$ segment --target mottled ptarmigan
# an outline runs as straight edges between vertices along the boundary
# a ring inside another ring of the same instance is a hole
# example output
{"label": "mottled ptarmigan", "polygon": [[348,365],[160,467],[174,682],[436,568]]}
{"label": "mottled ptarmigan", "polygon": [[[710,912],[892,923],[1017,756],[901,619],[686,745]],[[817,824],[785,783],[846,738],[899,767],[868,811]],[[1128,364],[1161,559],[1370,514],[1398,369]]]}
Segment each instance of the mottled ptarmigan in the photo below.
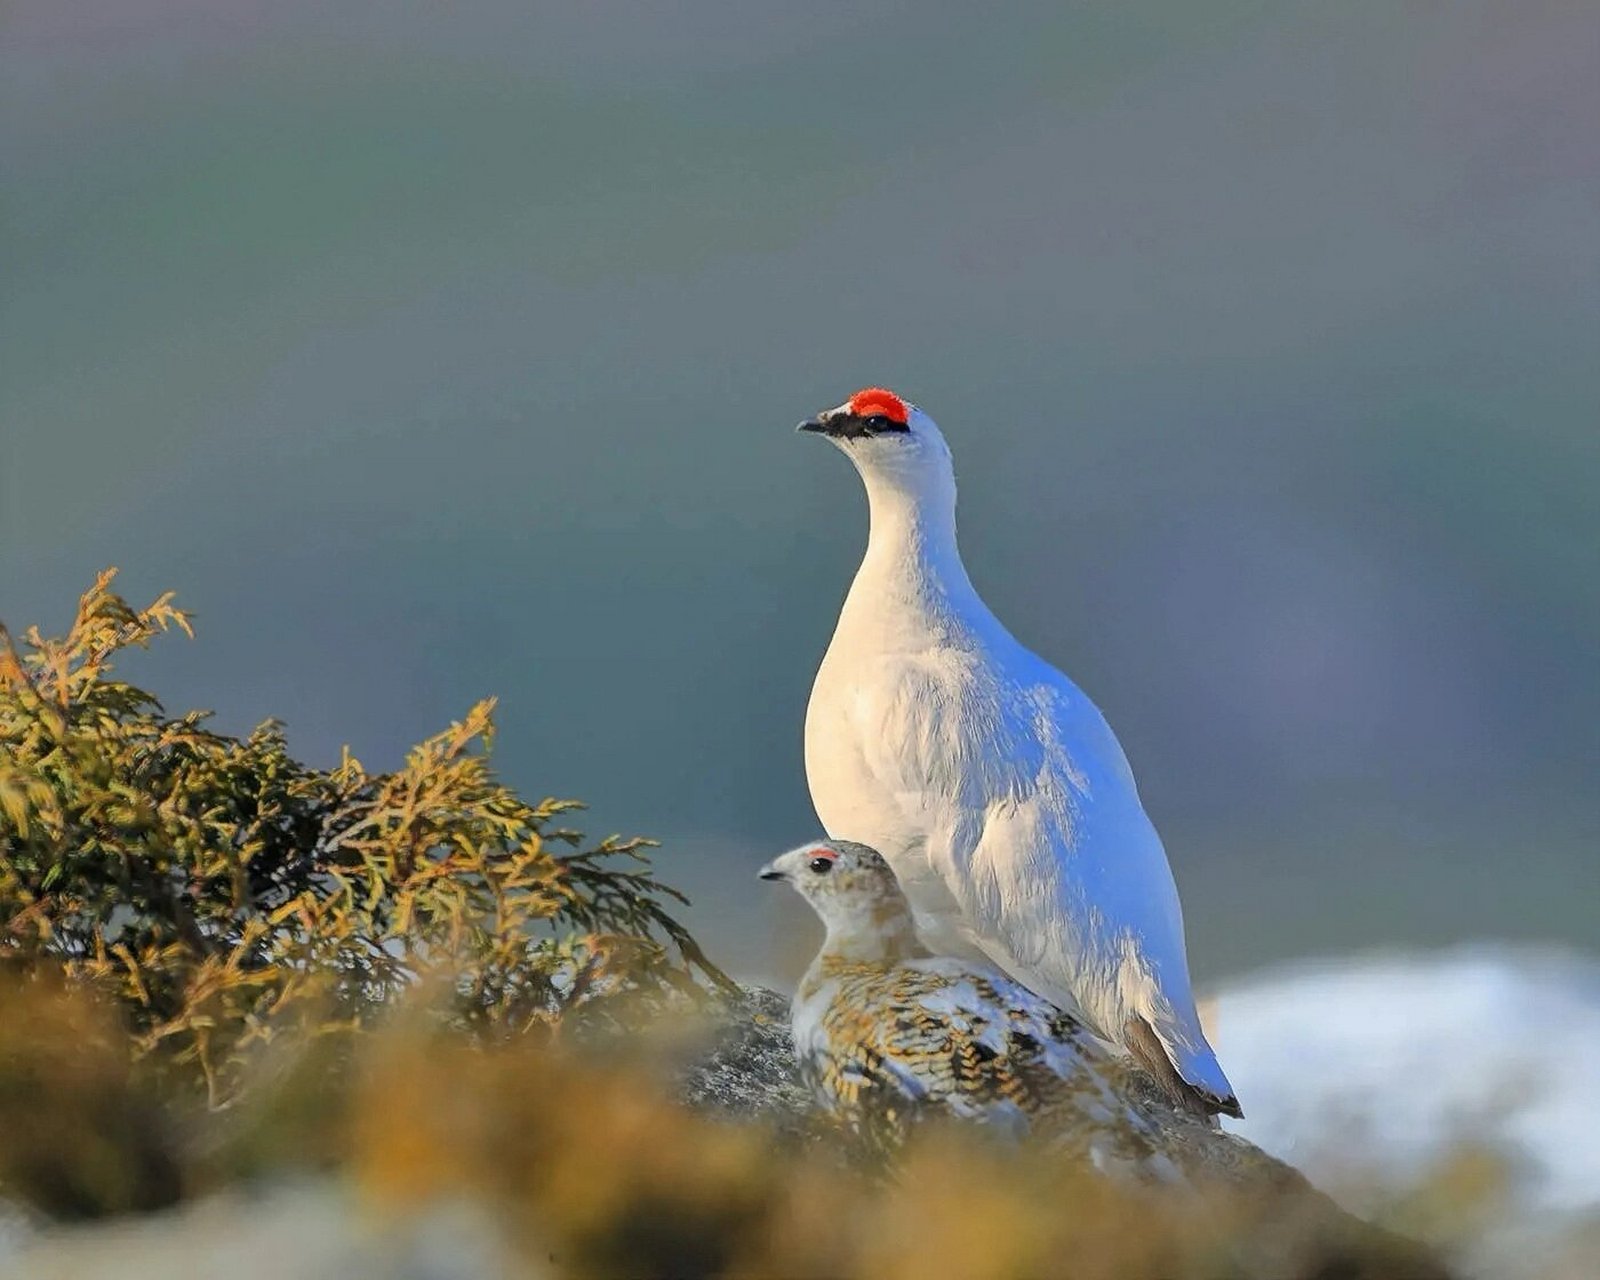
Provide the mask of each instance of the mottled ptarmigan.
{"label": "mottled ptarmigan", "polygon": [[884,853],[910,898],[923,939],[940,954],[985,957],[1032,991],[1080,1014],[1099,1035],[1133,1054],[1181,1104],[1201,1113],[1241,1114],[1234,1093],[1203,1033],[1191,993],[1179,899],[1161,841],[1141,804],[1129,764],[1102,714],[1069,679],[1016,641],[978,596],[963,566],[956,541],[956,489],[950,451],[932,418],[890,391],[870,387],[800,427],[831,439],[851,459],[866,485],[870,510],[869,544],[815,681],[806,716],[805,762],[813,803],[828,834],[866,841]]}
{"label": "mottled ptarmigan", "polygon": [[937,1115],[984,1122],[1017,1137],[1031,1133],[1104,1169],[1171,1178],[1176,1170],[1152,1145],[1153,1124],[1142,1111],[1126,1065],[1106,1051],[1076,1020],[985,964],[930,955],[916,937],[909,905],[885,859],[866,845],[831,839],[807,844],[778,857],[760,871],[762,879],[787,881],[809,902],[827,927],[824,945],[800,982],[792,1007],[793,1039],[803,1075],[820,1105],[872,1139],[897,1141],[915,1121]]}

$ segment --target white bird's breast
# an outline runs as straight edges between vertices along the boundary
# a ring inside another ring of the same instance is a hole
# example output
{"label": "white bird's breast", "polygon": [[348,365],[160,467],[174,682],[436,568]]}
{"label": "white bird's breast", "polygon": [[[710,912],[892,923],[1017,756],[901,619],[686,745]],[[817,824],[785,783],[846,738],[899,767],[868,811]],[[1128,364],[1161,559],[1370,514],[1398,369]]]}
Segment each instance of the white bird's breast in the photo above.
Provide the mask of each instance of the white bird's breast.
{"label": "white bird's breast", "polygon": [[1182,964],[1181,919],[1164,852],[1141,807],[1126,759],[1099,711],[1073,684],[994,625],[992,632],[926,613],[899,617],[881,603],[860,611],[855,588],[816,679],[806,718],[805,757],[812,800],[828,835],[872,844],[889,860],[912,903],[923,938],[935,951],[984,956],[1058,1003],[1078,1005],[1096,1024],[1118,1025],[1131,992],[1123,991],[1129,960],[1143,974],[1153,961]]}
{"label": "white bird's breast", "polygon": [[926,834],[916,795],[898,793],[894,776],[886,776],[875,757],[918,736],[912,720],[926,717],[932,708],[916,706],[909,680],[926,650],[901,648],[852,633],[848,608],[818,671],[807,711],[805,727],[805,761],[809,790],[820,821],[830,836],[859,840],[879,850],[893,867],[913,907],[919,929],[928,945],[952,954],[980,954],[962,920],[960,903],[928,863]]}

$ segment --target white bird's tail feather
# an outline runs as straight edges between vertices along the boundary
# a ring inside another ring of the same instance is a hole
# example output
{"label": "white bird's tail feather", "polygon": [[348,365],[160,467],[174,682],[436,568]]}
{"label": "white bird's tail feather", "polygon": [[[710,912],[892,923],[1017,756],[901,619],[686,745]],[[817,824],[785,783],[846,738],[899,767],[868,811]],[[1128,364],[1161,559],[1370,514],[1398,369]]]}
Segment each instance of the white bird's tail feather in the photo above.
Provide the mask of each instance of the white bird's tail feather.
{"label": "white bird's tail feather", "polygon": [[1156,1080],[1177,1106],[1208,1119],[1218,1113],[1241,1118],[1242,1110],[1215,1056],[1203,1041],[1197,1046],[1186,1044],[1175,1035],[1173,1044],[1143,1017],[1137,1015],[1129,1019],[1124,1029],[1124,1042],[1133,1056]]}

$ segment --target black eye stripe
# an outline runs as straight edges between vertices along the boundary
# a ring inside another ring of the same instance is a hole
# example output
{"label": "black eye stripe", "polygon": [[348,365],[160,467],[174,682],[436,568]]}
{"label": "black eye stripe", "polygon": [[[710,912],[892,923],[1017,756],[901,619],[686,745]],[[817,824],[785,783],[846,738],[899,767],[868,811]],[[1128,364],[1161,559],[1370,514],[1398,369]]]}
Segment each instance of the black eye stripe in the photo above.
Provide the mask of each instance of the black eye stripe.
{"label": "black eye stripe", "polygon": [[881,413],[865,417],[844,412],[826,420],[825,434],[846,439],[897,434],[909,434],[909,426]]}

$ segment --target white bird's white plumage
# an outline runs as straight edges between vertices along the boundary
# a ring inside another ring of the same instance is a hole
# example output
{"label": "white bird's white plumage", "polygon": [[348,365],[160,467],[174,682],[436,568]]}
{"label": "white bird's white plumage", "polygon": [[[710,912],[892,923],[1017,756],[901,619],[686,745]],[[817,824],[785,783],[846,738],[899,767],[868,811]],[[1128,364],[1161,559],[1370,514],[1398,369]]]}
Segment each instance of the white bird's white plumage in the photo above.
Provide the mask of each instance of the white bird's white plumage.
{"label": "white bird's white plumage", "polygon": [[1204,1110],[1238,1111],[1231,1087],[1204,1036],[1191,995],[1179,900],[1163,846],[1140,801],[1129,764],[1102,714],[1068,678],[1018,643],[979,598],[963,566],[956,543],[954,474],[949,449],[931,417],[887,392],[864,392],[802,427],[830,437],[853,462],[867,487],[870,539],[815,682],[805,721],[805,762],[813,804],[829,835],[867,842],[887,857],[914,908],[919,929],[934,952],[985,957],[1041,996],[1079,1012],[1103,1037],[1128,1048],[1184,1100]]}
{"label": "white bird's white plumage", "polygon": [[1115,1168],[1171,1179],[1177,1171],[1158,1150],[1154,1125],[1122,1065],[1077,1020],[984,963],[930,955],[917,939],[909,906],[884,858],[864,844],[837,840],[808,844],[775,859],[762,870],[762,878],[787,881],[808,900],[828,928],[825,943],[798,986],[792,1009],[793,1035],[801,1070],[819,1103],[871,1138],[899,1139],[911,1123],[935,1114],[983,1123],[1018,1137],[1034,1133],[1108,1171]]}

